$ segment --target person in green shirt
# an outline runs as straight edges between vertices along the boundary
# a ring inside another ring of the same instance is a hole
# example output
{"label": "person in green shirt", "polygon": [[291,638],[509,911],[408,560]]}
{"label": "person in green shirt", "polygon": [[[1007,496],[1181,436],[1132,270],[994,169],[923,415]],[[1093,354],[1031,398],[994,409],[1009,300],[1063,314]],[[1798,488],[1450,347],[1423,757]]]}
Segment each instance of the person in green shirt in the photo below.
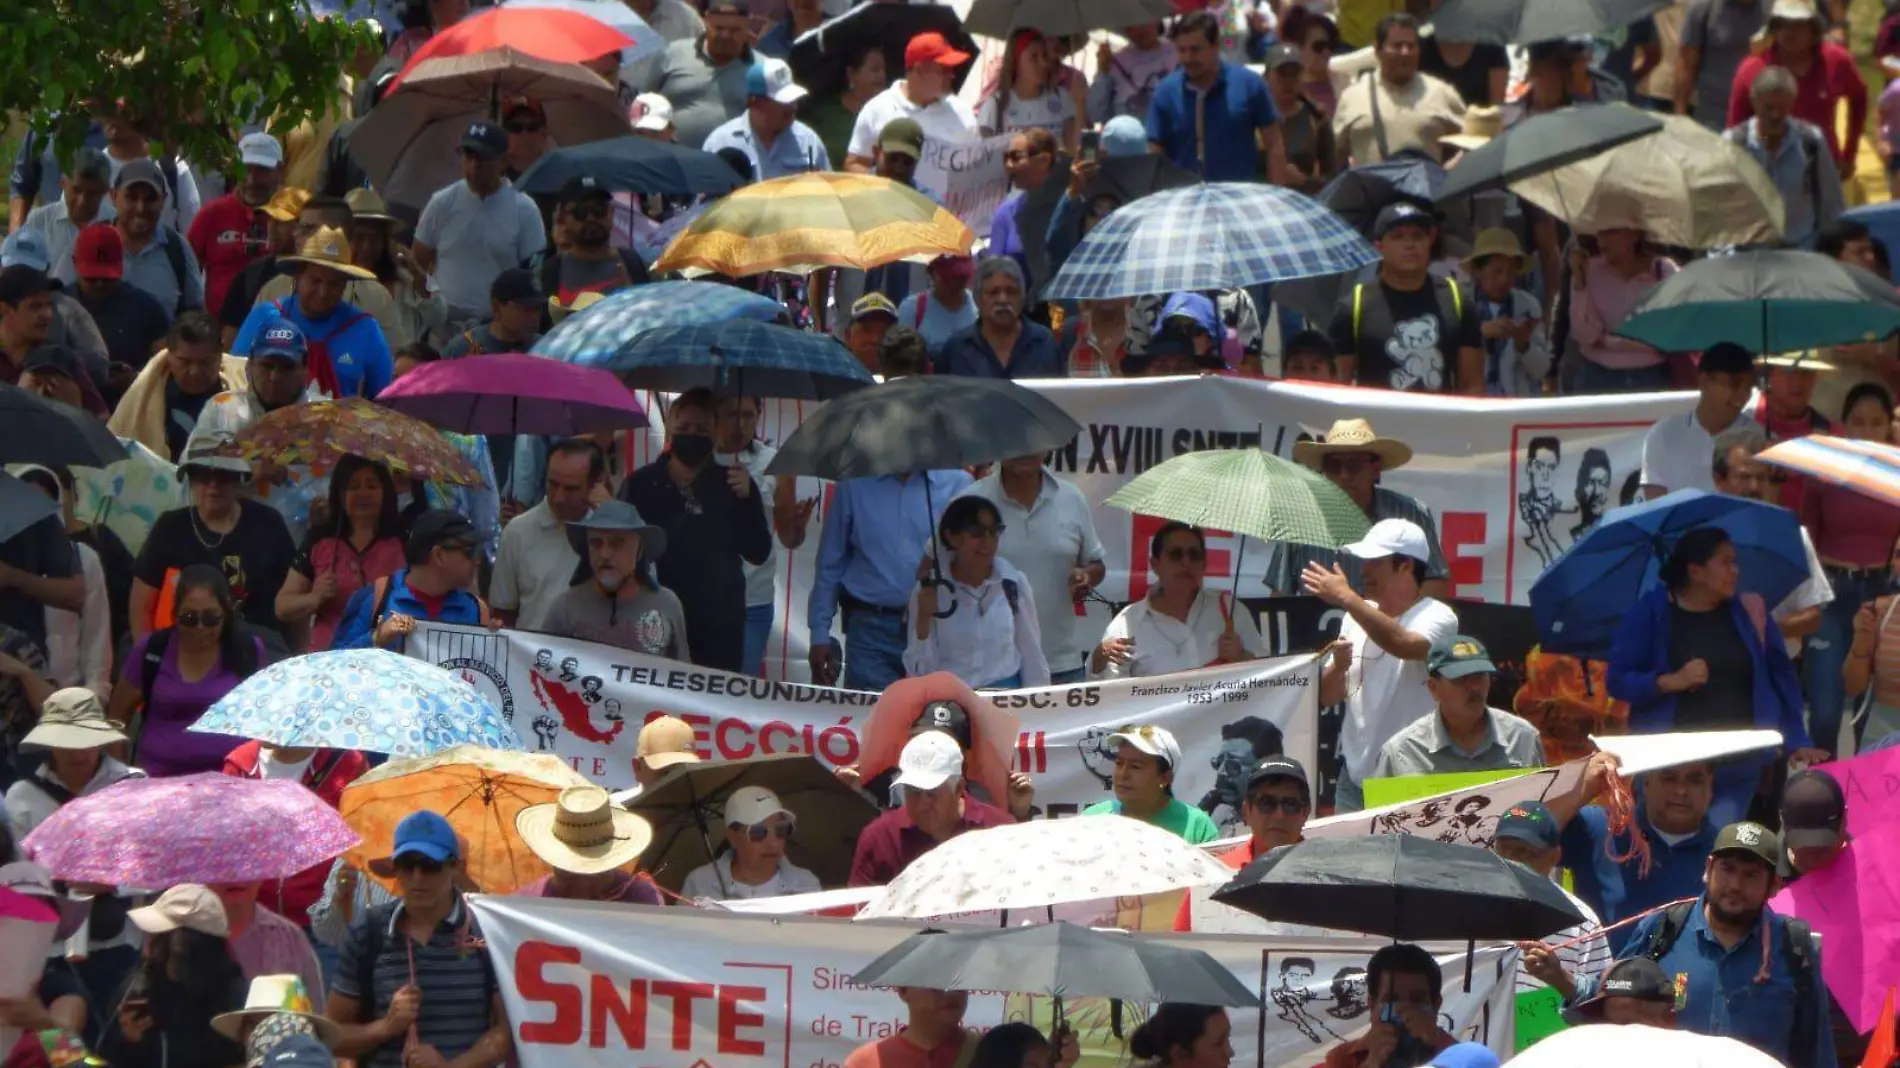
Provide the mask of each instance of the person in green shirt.
{"label": "person in green shirt", "polygon": [[1170,832],[1195,845],[1218,840],[1220,832],[1207,813],[1176,798],[1171,790],[1174,775],[1182,760],[1182,750],[1172,733],[1162,727],[1132,726],[1106,740],[1115,761],[1113,787],[1115,798],[1088,806],[1083,815],[1115,814],[1137,819]]}

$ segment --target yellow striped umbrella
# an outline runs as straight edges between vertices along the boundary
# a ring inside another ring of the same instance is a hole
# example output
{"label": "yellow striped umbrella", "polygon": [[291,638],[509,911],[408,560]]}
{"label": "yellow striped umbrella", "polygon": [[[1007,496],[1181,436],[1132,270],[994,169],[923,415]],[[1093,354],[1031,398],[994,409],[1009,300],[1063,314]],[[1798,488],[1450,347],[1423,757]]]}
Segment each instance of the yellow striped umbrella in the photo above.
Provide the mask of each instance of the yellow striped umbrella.
{"label": "yellow striped umbrella", "polygon": [[654,266],[655,271],[677,271],[688,276],[716,273],[736,278],[772,271],[800,274],[831,267],[866,269],[901,261],[925,263],[945,254],[969,254],[975,235],[954,215],[911,187],[871,175],[821,172],[791,176],[746,186],[711,205],[672,242]]}

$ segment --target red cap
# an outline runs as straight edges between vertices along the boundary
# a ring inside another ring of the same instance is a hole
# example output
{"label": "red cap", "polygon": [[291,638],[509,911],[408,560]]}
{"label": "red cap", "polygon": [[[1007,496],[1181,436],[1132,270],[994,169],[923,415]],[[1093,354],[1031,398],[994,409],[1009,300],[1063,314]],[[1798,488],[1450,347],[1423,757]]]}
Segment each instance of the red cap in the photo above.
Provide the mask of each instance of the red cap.
{"label": "red cap", "polygon": [[953,68],[961,65],[972,58],[971,54],[952,47],[943,34],[936,32],[925,32],[914,37],[908,42],[905,52],[905,65],[907,69],[923,62],[934,62],[940,65]]}
{"label": "red cap", "polygon": [[114,226],[103,223],[94,223],[81,231],[76,240],[73,254],[76,274],[81,279],[122,279],[124,268],[124,248],[121,236]]}

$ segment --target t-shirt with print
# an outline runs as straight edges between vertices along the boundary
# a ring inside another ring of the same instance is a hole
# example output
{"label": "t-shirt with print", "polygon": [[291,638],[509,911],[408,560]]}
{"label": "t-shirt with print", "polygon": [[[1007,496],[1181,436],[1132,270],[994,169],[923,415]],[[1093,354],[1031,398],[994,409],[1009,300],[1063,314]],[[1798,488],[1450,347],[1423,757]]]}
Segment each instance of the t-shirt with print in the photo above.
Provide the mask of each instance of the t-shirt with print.
{"label": "t-shirt with print", "polygon": [[283,628],[276,615],[275,600],[297,553],[284,519],[272,508],[252,500],[239,499],[239,523],[228,533],[221,536],[208,530],[190,506],[165,512],[157,519],[134,564],[134,577],[154,589],[162,589],[168,572],[201,563],[217,567],[228,582],[248,624],[276,633]]}
{"label": "t-shirt with print", "polygon": [[629,281],[620,258],[615,256],[602,260],[585,260],[563,254],[558,261],[558,288],[555,294],[563,304],[570,305],[582,294],[588,292],[607,293],[626,285]]}
{"label": "t-shirt with print", "polygon": [[646,587],[629,600],[621,601],[607,598],[592,580],[570,588],[555,599],[547,614],[543,629],[548,633],[601,643],[640,653],[683,661],[691,660],[682,603],[670,589]]}
{"label": "t-shirt with print", "polygon": [[1014,132],[1037,128],[1044,129],[1061,139],[1065,123],[1077,117],[1073,95],[1059,88],[1054,88],[1035,98],[1023,98],[1010,95],[1003,123],[1000,127],[995,119],[1002,90],[984,100],[977,110],[978,127],[997,133]]}
{"label": "t-shirt with print", "polygon": [[1455,298],[1451,281],[1434,278],[1428,288],[1401,291],[1376,280],[1346,290],[1335,312],[1329,332],[1337,352],[1357,354],[1356,384],[1405,391],[1451,392],[1456,389],[1457,352],[1463,348],[1483,348],[1476,303],[1468,287],[1459,287]]}
{"label": "t-shirt with print", "polygon": [[[1346,681],[1346,716],[1340,732],[1339,751],[1350,779],[1361,785],[1372,772],[1384,743],[1414,721],[1435,711],[1436,703],[1426,685],[1427,671],[1424,660],[1405,660],[1377,645],[1355,619],[1348,616],[1342,624],[1339,638],[1352,646]],[[1458,619],[1452,608],[1434,598],[1424,597],[1396,619],[1405,631],[1422,635],[1431,646],[1449,643],[1458,634]]]}

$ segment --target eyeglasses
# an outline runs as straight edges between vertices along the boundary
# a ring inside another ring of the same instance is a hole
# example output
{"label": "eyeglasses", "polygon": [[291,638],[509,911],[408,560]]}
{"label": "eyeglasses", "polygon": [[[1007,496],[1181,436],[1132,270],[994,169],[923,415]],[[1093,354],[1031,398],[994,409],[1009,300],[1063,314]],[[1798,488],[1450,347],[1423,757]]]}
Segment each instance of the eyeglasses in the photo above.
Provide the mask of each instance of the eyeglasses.
{"label": "eyeglasses", "polygon": [[1265,794],[1248,798],[1246,803],[1264,814],[1270,814],[1276,810],[1290,816],[1304,813],[1309,810],[1306,800],[1295,797],[1277,797]]}
{"label": "eyeglasses", "polygon": [[222,626],[225,618],[222,612],[214,610],[200,611],[188,611],[180,612],[176,617],[176,624],[188,628],[195,628],[216,629]]}
{"label": "eyeglasses", "polygon": [[443,863],[419,853],[411,852],[397,855],[391,863],[397,872],[415,871],[425,875],[435,875],[441,873],[445,867]]}
{"label": "eyeglasses", "polygon": [[545,129],[545,122],[526,122],[508,123],[503,126],[508,134],[538,133]]}
{"label": "eyeglasses", "polygon": [[1204,561],[1206,557],[1205,549],[1198,547],[1173,546],[1164,552],[1163,557],[1169,561],[1178,563],[1184,561],[1199,563]]}
{"label": "eyeglasses", "polygon": [[746,827],[747,837],[749,841],[756,843],[765,841],[769,837],[775,837],[781,840],[787,840],[792,837],[796,826],[795,821],[788,820],[783,822],[774,824],[754,824]]}
{"label": "eyeglasses", "polygon": [[567,214],[570,219],[576,221],[583,221],[604,218],[610,213],[606,204],[594,202],[583,204],[573,204],[567,210]]}
{"label": "eyeglasses", "polygon": [[962,528],[959,533],[967,537],[984,539],[991,538],[999,538],[1007,528],[1006,524],[998,524],[994,526],[973,525]]}

